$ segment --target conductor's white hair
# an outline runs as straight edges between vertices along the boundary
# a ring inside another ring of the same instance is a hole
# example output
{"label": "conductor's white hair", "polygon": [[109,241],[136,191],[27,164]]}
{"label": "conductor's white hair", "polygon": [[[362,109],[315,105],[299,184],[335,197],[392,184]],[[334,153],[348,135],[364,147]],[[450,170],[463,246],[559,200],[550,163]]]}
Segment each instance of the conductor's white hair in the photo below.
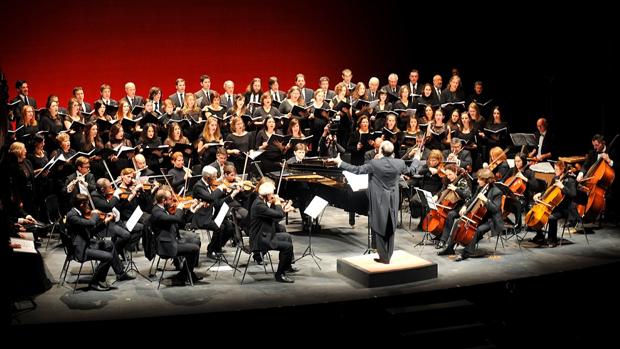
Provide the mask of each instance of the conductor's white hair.
{"label": "conductor's white hair", "polygon": [[217,169],[211,166],[207,165],[208,166],[204,166],[202,170],[202,176],[205,177],[213,177],[217,176]]}
{"label": "conductor's white hair", "polygon": [[390,141],[386,140],[385,140],[381,143],[380,148],[381,152],[384,156],[388,157],[392,155],[394,151],[394,146]]}

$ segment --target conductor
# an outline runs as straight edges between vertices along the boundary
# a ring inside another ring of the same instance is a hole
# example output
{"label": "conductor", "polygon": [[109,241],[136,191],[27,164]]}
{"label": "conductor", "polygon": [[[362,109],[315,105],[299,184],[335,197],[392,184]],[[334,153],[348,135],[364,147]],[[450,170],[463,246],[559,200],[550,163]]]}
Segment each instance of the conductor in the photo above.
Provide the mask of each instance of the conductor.
{"label": "conductor", "polygon": [[419,162],[416,158],[408,168],[403,160],[393,158],[394,146],[390,141],[382,141],[379,150],[379,154],[376,158],[361,166],[355,166],[342,161],[339,157],[331,160],[343,169],[358,174],[370,174],[368,192],[370,204],[370,223],[372,232],[377,238],[377,250],[380,257],[374,260],[379,263],[389,264],[394,248],[394,235],[397,223],[397,215],[399,200],[399,180],[401,174],[413,175]]}

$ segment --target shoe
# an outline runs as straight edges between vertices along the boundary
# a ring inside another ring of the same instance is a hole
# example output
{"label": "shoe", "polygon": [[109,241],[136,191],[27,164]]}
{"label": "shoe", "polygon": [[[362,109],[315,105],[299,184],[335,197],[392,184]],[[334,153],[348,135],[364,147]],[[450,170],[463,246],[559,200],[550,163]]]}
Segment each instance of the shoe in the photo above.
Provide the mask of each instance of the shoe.
{"label": "shoe", "polygon": [[213,260],[215,260],[216,261],[220,259],[220,256],[215,253],[211,251],[207,253],[207,258]]}
{"label": "shoe", "polygon": [[294,283],[294,280],[290,278],[283,274],[281,275],[276,274],[275,278],[276,280],[276,281],[284,283]]}
{"label": "shoe", "polygon": [[183,274],[181,273],[177,273],[177,274],[169,278],[170,281],[172,286],[183,286],[185,285],[187,281],[187,277]]}
{"label": "shoe", "polygon": [[204,277],[202,276],[200,276],[193,272],[191,272],[191,278],[193,283],[195,283],[204,279]]}
{"label": "shoe", "polygon": [[90,284],[89,287],[90,290],[101,291],[108,291],[111,289],[108,287],[104,287],[99,284],[100,283],[96,283],[94,284]]}
{"label": "shoe", "polygon": [[455,252],[453,248],[447,248],[437,253],[438,256],[451,255],[455,254]]}
{"label": "shoe", "polygon": [[378,263],[387,264],[389,264],[389,261],[385,261],[379,258],[375,258],[374,261]]}
{"label": "shoe", "polygon": [[439,240],[435,246],[435,249],[441,249],[445,247],[445,242],[444,242],[440,240],[440,242]]}
{"label": "shoe", "polygon": [[458,255],[457,256],[455,260],[456,261],[458,262],[461,261],[465,260],[469,258],[469,254],[467,253],[462,253]]}
{"label": "shoe", "polygon": [[284,271],[287,273],[295,273],[300,271],[300,268],[294,266],[290,266],[287,270]]}
{"label": "shoe", "polygon": [[537,244],[541,244],[545,242],[545,240],[544,235],[538,235],[538,234],[533,238],[531,238],[526,241],[531,242]]}
{"label": "shoe", "polygon": [[548,240],[547,245],[548,248],[553,248],[558,246],[558,244],[557,240]]}
{"label": "shoe", "polygon": [[135,276],[132,276],[125,272],[125,273],[122,274],[117,276],[116,279],[117,281],[121,281],[132,280],[136,278]]}

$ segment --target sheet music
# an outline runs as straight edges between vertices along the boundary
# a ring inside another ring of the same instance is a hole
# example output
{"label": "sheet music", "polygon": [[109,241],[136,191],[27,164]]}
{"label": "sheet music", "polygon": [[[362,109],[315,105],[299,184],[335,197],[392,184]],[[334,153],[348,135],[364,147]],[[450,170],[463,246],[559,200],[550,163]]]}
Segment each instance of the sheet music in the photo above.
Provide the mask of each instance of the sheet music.
{"label": "sheet music", "polygon": [[513,168],[515,166],[514,163],[514,159],[507,159],[507,162],[510,168]]}
{"label": "sheet music", "polygon": [[425,199],[427,206],[432,210],[437,210],[437,207],[435,202],[433,198],[433,196],[430,192],[416,187],[416,191],[418,191],[418,195],[420,193],[422,193]]}
{"label": "sheet music", "polygon": [[134,228],[138,221],[141,217],[143,213],[143,212],[140,207],[138,205],[130,217],[126,224],[127,229],[131,232]]}
{"label": "sheet music", "polygon": [[359,175],[346,171],[342,172],[351,188],[354,192],[368,188],[368,174],[363,174]]}
{"label": "sheet music", "polygon": [[120,211],[117,211],[119,210],[115,208],[117,207],[113,207],[112,210],[112,212],[115,216],[115,222],[118,222],[120,219]]}
{"label": "sheet music", "polygon": [[37,252],[35,248],[34,241],[23,239],[11,237],[10,240],[11,244],[19,244],[22,246],[19,248],[13,248],[14,253],[15,252],[26,253],[32,253],[36,254]]}
{"label": "sheet music", "polygon": [[265,151],[263,150],[253,150],[253,149],[249,151],[248,157],[254,160]]}
{"label": "sheet music", "polygon": [[530,169],[535,172],[546,173],[555,173],[555,171],[552,165],[548,162],[541,162],[530,166]]}
{"label": "sheet music", "polygon": [[310,216],[314,219],[316,219],[320,213],[324,210],[328,203],[327,201],[322,198],[318,196],[315,196],[310,203],[306,208],[304,211],[304,213]]}
{"label": "sheet music", "polygon": [[229,206],[224,202],[221,207],[219,211],[217,216],[214,221],[217,226],[220,227],[225,217],[229,210]]}

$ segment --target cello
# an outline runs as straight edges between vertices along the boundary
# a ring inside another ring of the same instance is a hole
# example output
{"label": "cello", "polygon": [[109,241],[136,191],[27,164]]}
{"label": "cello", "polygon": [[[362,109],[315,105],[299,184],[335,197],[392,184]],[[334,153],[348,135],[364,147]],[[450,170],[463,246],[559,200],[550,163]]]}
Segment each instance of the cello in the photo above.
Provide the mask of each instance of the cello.
{"label": "cello", "polygon": [[458,226],[453,235],[454,242],[459,244],[465,246],[472,242],[476,235],[477,228],[486,214],[487,210],[485,202],[479,197],[482,195],[486,195],[489,189],[491,184],[486,184],[481,190],[477,196],[470,204],[463,215],[459,219]]}
{"label": "cello", "polygon": [[[448,212],[454,208],[461,198],[459,196],[455,191],[449,189],[445,189],[438,199],[437,210],[430,210],[424,218],[422,222],[422,229],[436,236],[442,233],[446,222]],[[462,179],[463,173],[454,180],[455,185]]]}
{"label": "cello", "polygon": [[[577,211],[582,218],[587,221],[594,221],[605,208],[605,196],[606,192],[612,184],[615,178],[615,171],[606,161],[601,158],[599,158],[588,170],[582,182],[586,182],[581,187],[588,195],[587,203],[577,205]],[[619,135],[618,133],[607,148],[607,152],[609,152]]]}
{"label": "cello", "polygon": [[564,178],[570,171],[566,170],[559,179],[554,184],[547,188],[543,195],[540,197],[528,212],[525,217],[525,222],[527,226],[535,230],[540,230],[547,224],[549,217],[554,209],[562,202],[565,196],[561,189],[557,185],[558,182],[562,182]]}

